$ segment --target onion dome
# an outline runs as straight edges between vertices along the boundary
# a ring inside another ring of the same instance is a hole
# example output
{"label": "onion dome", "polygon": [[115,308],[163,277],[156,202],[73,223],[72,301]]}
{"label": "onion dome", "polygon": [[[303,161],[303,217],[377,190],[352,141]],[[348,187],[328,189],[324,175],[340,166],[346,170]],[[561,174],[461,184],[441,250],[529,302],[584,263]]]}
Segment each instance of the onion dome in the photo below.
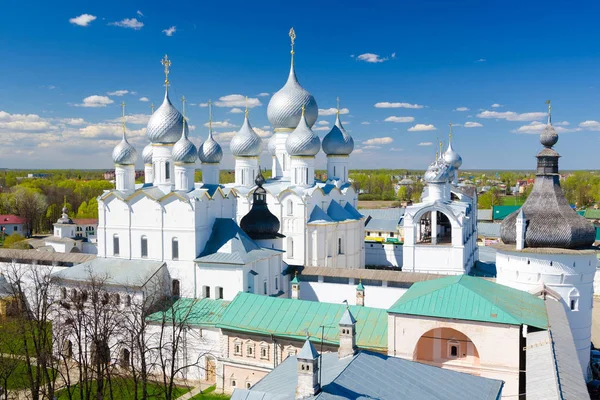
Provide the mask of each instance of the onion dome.
{"label": "onion dome", "polygon": [[152,164],[152,160],[153,150],[152,143],[150,143],[144,147],[142,154],[142,156],[144,164]]}
{"label": "onion dome", "polygon": [[147,136],[152,143],[171,144],[176,142],[180,138],[183,127],[183,116],[172,104],[169,98],[167,86],[163,103],[161,105],[152,115],[147,125]]}
{"label": "onion dome", "polygon": [[134,165],[137,159],[137,152],[135,148],[128,142],[124,130],[121,142],[114,148],[112,153],[112,157],[114,164],[123,165]]}
{"label": "onion dome", "polygon": [[262,239],[272,239],[284,237],[279,233],[280,223],[278,218],[269,211],[266,199],[266,191],[263,187],[265,179],[260,171],[255,180],[257,187],[254,191],[252,209],[240,220],[240,226],[253,240]]}
{"label": "onion dome", "polygon": [[454,150],[452,146],[452,142],[450,141],[447,149],[443,156],[444,162],[456,169],[460,168],[462,164],[462,159],[460,155]]}
{"label": "onion dome", "polygon": [[344,129],[340,119],[340,115],[338,110],[335,124],[330,131],[324,138],[322,142],[322,147],[325,154],[330,155],[348,155],[354,150],[354,140]]}
{"label": "onion dome", "polygon": [[304,111],[301,115],[300,121],[297,127],[286,139],[286,150],[290,156],[314,156],[320,151],[320,139],[310,128],[306,120]]}
{"label": "onion dome", "polygon": [[68,210],[65,204],[62,209],[62,214],[60,218],[57,221],[58,224],[74,224],[74,223],[70,217],[68,215]]}
{"label": "onion dome", "polygon": [[212,134],[212,130],[210,130],[207,140],[202,144],[200,146],[198,150],[198,157],[202,163],[220,163],[223,156],[223,152],[221,147],[214,139]]}
{"label": "onion dome", "polygon": [[262,149],[262,140],[253,129],[249,121],[248,114],[248,110],[246,110],[245,119],[241,128],[232,139],[230,145],[230,149],[232,154],[237,157],[255,157],[260,156]]}
{"label": "onion dome", "polygon": [[268,144],[268,151],[272,156],[276,156],[276,136],[274,135],[269,139]]}
{"label": "onion dome", "polygon": [[284,86],[277,92],[273,95],[268,104],[267,113],[268,119],[275,130],[292,130],[296,128],[300,120],[302,113],[302,108],[305,108],[307,124],[312,128],[318,117],[318,106],[313,96],[300,85],[296,76],[294,64],[294,47],[295,34],[292,29],[289,34],[292,39],[292,60],[288,79]]}
{"label": "onion dome", "polygon": [[447,183],[450,178],[450,168],[452,167],[447,164],[440,158],[439,158],[429,166],[424,175],[424,180],[428,183]]}
{"label": "onion dome", "polygon": [[195,145],[188,139],[188,133],[187,124],[185,120],[184,121],[180,139],[174,144],[172,151],[172,158],[174,162],[187,163],[195,163],[198,156],[197,150]]}
{"label": "onion dome", "polygon": [[506,244],[516,244],[516,221],[518,214],[522,212],[526,218],[525,247],[541,248],[579,249],[589,247],[595,242],[595,229],[593,225],[571,208],[562,191],[558,166],[558,160],[560,156],[552,147],[558,140],[558,136],[551,124],[549,115],[548,125],[540,136],[540,142],[546,147],[537,154],[537,170],[533,189],[522,207],[505,218],[501,226],[501,239]]}

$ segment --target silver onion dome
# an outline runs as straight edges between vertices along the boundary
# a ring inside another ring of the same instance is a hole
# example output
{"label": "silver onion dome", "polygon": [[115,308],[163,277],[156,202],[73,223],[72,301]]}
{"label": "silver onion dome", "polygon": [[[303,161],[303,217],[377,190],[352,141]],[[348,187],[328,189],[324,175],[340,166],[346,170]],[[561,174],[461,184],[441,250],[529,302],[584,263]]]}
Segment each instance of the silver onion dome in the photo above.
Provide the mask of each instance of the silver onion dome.
{"label": "silver onion dome", "polygon": [[307,123],[306,118],[303,112],[297,127],[286,139],[286,150],[290,156],[314,156],[320,151],[320,139],[310,128]]}
{"label": "silver onion dome", "polygon": [[114,164],[123,165],[134,165],[137,159],[137,152],[135,148],[128,142],[124,130],[121,142],[114,148],[112,153],[112,157]]}
{"label": "silver onion dome", "polygon": [[144,164],[152,164],[152,160],[153,150],[152,143],[150,143],[144,147],[142,154],[142,156]]}
{"label": "silver onion dome", "polygon": [[287,82],[280,90],[273,95],[268,104],[267,113],[268,119],[275,130],[294,130],[298,125],[302,112],[302,107],[304,106],[308,126],[312,128],[318,117],[318,106],[314,97],[299,84],[296,76],[293,61],[292,63]]}
{"label": "silver onion dome", "polygon": [[276,136],[274,135],[269,139],[268,144],[268,151],[270,155],[275,156],[276,156]]}
{"label": "silver onion dome", "polygon": [[548,123],[542,132],[540,136],[540,143],[544,146],[548,148],[550,148],[555,145],[558,141],[558,135],[556,131],[552,125],[550,121]]}
{"label": "silver onion dome", "polygon": [[322,142],[322,148],[325,154],[330,155],[347,155],[351,154],[354,148],[354,140],[345,130],[341,122],[339,111],[338,111],[335,124],[330,131],[324,138]]}
{"label": "silver onion dome", "polygon": [[454,150],[452,146],[452,142],[450,141],[448,145],[448,147],[443,157],[444,162],[449,165],[456,169],[460,168],[462,164],[462,159],[460,155]]}
{"label": "silver onion dome", "polygon": [[198,151],[198,157],[202,163],[218,163],[222,160],[223,154],[222,148],[214,139],[211,131],[209,131],[209,135],[206,141],[199,146]]}
{"label": "silver onion dome", "polygon": [[439,157],[436,161],[429,165],[427,170],[424,175],[424,180],[428,183],[445,183],[449,181],[450,177],[450,170],[451,166],[447,164]]}
{"label": "silver onion dome", "polygon": [[169,144],[177,142],[181,136],[181,134],[183,127],[183,116],[172,104],[168,95],[168,88],[166,89],[163,103],[152,115],[147,126],[147,136],[152,143]]}
{"label": "silver onion dome", "polygon": [[262,140],[253,129],[249,121],[248,115],[248,111],[246,110],[245,120],[241,128],[232,139],[230,145],[230,149],[232,154],[237,157],[255,157],[260,156],[262,149]]}
{"label": "silver onion dome", "polygon": [[185,120],[184,120],[180,138],[174,145],[172,151],[172,158],[174,162],[187,163],[195,163],[198,156],[197,150],[195,145],[188,139],[188,133],[187,124]]}

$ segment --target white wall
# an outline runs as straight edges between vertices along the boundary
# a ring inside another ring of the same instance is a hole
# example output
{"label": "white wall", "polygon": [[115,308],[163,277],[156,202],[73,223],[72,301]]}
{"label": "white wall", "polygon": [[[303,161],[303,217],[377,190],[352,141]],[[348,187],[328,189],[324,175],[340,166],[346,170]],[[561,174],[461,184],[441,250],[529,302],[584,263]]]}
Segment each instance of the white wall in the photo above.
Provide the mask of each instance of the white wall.
{"label": "white wall", "polygon": [[[305,281],[300,283],[300,299],[305,300],[340,304],[346,299],[350,305],[356,305],[356,287],[357,283],[347,284],[319,282],[307,282]],[[370,307],[386,309],[392,306],[401,296],[405,294],[408,288],[373,286],[364,285],[365,289],[365,306]]]}
{"label": "white wall", "polygon": [[364,243],[365,249],[365,264],[369,266],[375,266],[396,267],[401,268],[403,264],[403,246],[401,245],[366,242]]}

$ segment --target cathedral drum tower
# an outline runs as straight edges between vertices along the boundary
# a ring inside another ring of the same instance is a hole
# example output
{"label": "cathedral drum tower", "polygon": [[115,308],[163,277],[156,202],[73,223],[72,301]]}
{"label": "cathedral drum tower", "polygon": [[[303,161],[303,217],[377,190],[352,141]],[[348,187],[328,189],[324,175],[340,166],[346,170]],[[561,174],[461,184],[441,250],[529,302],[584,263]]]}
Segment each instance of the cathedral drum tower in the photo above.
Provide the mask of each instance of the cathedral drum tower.
{"label": "cathedral drum tower", "polygon": [[549,104],[548,123],[540,137],[540,142],[544,147],[537,155],[537,170],[534,186],[531,193],[521,208],[503,220],[501,228],[501,238],[503,243],[496,246],[497,250],[496,262],[498,283],[533,293],[545,292],[562,302],[565,308],[584,375],[587,375],[590,356],[591,333],[593,298],[593,283],[597,265],[596,252],[597,248],[592,247],[595,240],[595,228],[571,208],[560,186],[558,164],[559,154],[552,148],[558,142],[558,135],[552,125]]}

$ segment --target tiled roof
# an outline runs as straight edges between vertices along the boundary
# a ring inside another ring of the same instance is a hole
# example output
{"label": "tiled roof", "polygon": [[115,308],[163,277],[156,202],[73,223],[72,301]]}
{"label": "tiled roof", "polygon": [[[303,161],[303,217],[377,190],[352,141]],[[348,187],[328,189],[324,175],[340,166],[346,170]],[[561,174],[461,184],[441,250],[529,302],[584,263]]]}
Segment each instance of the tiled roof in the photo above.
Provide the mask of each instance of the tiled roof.
{"label": "tiled roof", "polygon": [[[353,399],[409,400],[437,400],[441,399],[450,400],[476,399],[487,400],[496,400],[500,398],[503,382],[445,369],[385,355],[362,351],[356,355],[339,359],[337,353],[326,353],[322,355],[322,391],[315,396],[306,399],[332,400]],[[293,356],[288,358],[263,379],[258,382],[249,390],[235,390],[231,399],[236,400],[269,399],[295,399],[298,372],[297,357]]]}
{"label": "tiled roof", "polygon": [[[339,322],[346,309],[346,305],[264,296],[240,292],[233,300],[227,308],[217,326],[223,329],[292,338],[302,340],[306,338],[306,329],[311,339],[320,343],[321,333],[321,326],[325,326],[324,333],[324,343],[337,344],[339,340]],[[381,351],[387,349],[387,332],[388,320],[386,310],[359,306],[350,306],[350,310],[356,320],[357,344],[360,348]]]}
{"label": "tiled roof", "polygon": [[326,223],[333,222],[333,221],[319,206],[315,205],[313,209],[307,222],[310,223],[315,223],[319,222],[321,223],[325,222]]}
{"label": "tiled roof", "polygon": [[476,277],[458,275],[433,280],[415,283],[388,311],[394,313],[466,320],[489,322],[501,324],[520,325],[524,324],[543,329],[548,328],[548,319],[543,300],[528,293]]}
{"label": "tiled roof", "polygon": [[0,225],[17,224],[24,224],[28,221],[26,220],[28,219],[13,215],[0,215]]}
{"label": "tiled roof", "polygon": [[79,218],[77,219],[73,219],[73,222],[77,225],[98,225],[98,219],[96,218]]}
{"label": "tiled roof", "polygon": [[477,231],[478,235],[487,237],[500,238],[501,230],[501,223],[485,222],[479,222],[477,225]]}

